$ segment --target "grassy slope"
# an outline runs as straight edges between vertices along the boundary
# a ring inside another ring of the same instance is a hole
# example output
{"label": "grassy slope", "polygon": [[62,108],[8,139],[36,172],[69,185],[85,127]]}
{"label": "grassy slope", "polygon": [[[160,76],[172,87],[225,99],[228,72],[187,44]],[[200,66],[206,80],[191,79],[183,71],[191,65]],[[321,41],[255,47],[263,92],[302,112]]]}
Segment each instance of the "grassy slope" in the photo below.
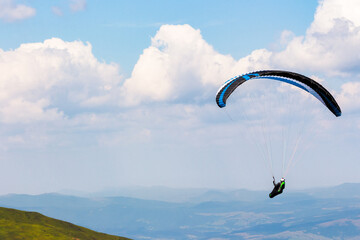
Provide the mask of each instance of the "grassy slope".
{"label": "grassy slope", "polygon": [[7,239],[16,240],[20,239],[33,240],[50,240],[54,239],[59,240],[91,240],[125,240],[126,238],[104,234],[90,230],[86,228],[77,226],[70,223],[47,217],[39,213],[33,212],[28,212],[12,209],[0,207],[0,239],[6,240]]}

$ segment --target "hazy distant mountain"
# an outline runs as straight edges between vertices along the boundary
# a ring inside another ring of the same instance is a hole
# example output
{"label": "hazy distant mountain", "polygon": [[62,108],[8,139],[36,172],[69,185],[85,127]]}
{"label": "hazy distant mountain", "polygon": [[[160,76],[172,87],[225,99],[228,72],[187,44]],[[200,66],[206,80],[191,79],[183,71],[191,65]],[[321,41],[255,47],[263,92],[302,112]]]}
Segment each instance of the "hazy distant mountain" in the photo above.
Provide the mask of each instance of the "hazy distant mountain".
{"label": "hazy distant mountain", "polygon": [[[145,199],[131,198],[127,196],[99,197],[78,197],[55,194],[46,194],[34,196],[22,195],[9,195],[0,197],[0,205],[25,210],[37,211],[46,215],[67,221],[102,232],[137,239],[268,239],[354,239],[360,235],[360,201],[359,194],[360,184],[344,184],[336,187],[316,189],[304,191],[287,191],[273,199],[268,199],[268,192],[241,190],[188,190],[162,189],[153,193],[149,190],[144,192]],[[147,199],[160,199],[164,197],[170,199],[184,199],[183,202],[172,202],[149,200]],[[134,189],[130,194],[140,196],[139,189]],[[176,196],[181,193],[188,194],[181,197]]]}
{"label": "hazy distant mountain", "polygon": [[326,188],[322,188],[306,190],[306,193],[310,195],[311,196],[318,198],[360,198],[360,184],[358,183],[345,183],[338,186],[330,187]]}
{"label": "hazy distant mountain", "polygon": [[13,240],[20,239],[33,240],[44,239],[49,240],[53,239],[59,240],[64,239],[77,239],[110,240],[125,240],[126,238],[96,232],[83,227],[80,227],[70,223],[50,218],[36,212],[28,212],[5,208],[0,207],[0,239],[5,240]]}
{"label": "hazy distant mountain", "polygon": [[141,199],[148,200],[153,200],[171,202],[178,202],[178,203],[191,201],[195,199],[199,196],[211,190],[202,188],[187,189],[183,188],[178,189],[159,186],[153,187],[126,187],[109,189],[94,193],[89,194],[76,192],[78,194],[73,194],[74,192],[69,190],[60,192],[66,195],[75,195],[85,197],[106,197],[121,196]]}
{"label": "hazy distant mountain", "polygon": [[[269,191],[253,191],[242,189],[221,190],[200,188],[196,189],[178,189],[163,187],[123,187],[125,188],[110,189],[103,191],[90,194],[81,193],[74,195],[85,197],[106,197],[119,196],[135,198],[147,200],[153,200],[179,203],[190,202],[219,201],[225,202],[230,201],[257,201],[261,199],[267,199]],[[302,198],[334,198],[332,197],[341,198],[360,198],[360,183],[346,183],[338,186],[292,191],[294,190],[286,189],[287,197]],[[73,191],[64,191],[65,196]]]}

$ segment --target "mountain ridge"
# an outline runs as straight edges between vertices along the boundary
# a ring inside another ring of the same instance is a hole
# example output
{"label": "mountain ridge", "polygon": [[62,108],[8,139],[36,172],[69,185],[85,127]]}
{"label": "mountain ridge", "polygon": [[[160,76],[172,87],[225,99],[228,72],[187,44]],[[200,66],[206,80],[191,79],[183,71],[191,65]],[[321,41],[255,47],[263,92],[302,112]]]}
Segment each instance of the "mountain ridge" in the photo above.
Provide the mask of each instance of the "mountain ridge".
{"label": "mountain ridge", "polygon": [[55,239],[59,240],[66,239],[81,240],[85,239],[102,240],[129,240],[127,238],[101,233],[93,231],[87,228],[78,226],[68,222],[51,218],[37,212],[27,211],[23,211],[11,208],[6,208],[0,207],[0,239],[7,239],[12,240],[23,239],[32,240],[45,239],[50,240]]}

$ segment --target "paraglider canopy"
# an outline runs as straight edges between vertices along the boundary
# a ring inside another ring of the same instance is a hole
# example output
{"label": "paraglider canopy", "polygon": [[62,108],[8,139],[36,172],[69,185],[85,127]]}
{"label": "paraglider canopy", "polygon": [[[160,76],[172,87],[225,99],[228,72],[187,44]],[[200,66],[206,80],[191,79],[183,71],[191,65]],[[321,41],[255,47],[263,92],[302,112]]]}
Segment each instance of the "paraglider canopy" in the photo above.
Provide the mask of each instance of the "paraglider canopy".
{"label": "paraglider canopy", "polygon": [[341,116],[341,110],[339,106],[332,95],[320,84],[314,80],[310,78],[300,74],[292,72],[279,70],[264,70],[262,71],[257,71],[234,77],[223,84],[218,91],[216,95],[216,99],[217,105],[221,108],[226,107],[226,102],[229,97],[235,89],[248,80],[261,79],[275,80],[290,84],[297,87],[302,89],[308,92],[318,99],[321,102],[337,117]]}

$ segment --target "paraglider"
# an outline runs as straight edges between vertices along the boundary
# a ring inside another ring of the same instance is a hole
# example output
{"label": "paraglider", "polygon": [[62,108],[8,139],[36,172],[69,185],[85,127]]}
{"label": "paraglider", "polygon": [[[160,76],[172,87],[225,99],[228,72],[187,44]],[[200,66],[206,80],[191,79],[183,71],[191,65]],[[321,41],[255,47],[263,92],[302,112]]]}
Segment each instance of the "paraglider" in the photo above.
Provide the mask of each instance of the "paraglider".
{"label": "paraglider", "polygon": [[[219,89],[216,95],[216,101],[217,105],[221,108],[225,107],[228,99],[236,89],[244,83],[250,80],[262,79],[272,81],[277,81],[294,86],[305,91],[309,93],[321,102],[331,113],[337,117],[341,116],[342,112],[334,97],[320,84],[314,80],[301,74],[287,71],[277,70],[263,70],[261,71],[256,71],[234,77],[225,82]],[[272,198],[282,193],[285,187],[285,178],[281,178],[280,182],[275,183],[274,173],[273,176],[273,183],[274,187],[273,191],[269,195],[269,197]],[[298,141],[297,141],[295,149],[291,157],[292,159],[296,150]],[[266,148],[267,147],[272,144],[267,144]],[[271,161],[271,156],[269,158]]]}
{"label": "paraglider", "polygon": [[278,195],[282,193],[285,188],[285,179],[283,178],[281,178],[280,182],[276,183],[275,184],[275,179],[273,176],[273,183],[274,187],[272,191],[269,195],[270,198],[273,198]]}

